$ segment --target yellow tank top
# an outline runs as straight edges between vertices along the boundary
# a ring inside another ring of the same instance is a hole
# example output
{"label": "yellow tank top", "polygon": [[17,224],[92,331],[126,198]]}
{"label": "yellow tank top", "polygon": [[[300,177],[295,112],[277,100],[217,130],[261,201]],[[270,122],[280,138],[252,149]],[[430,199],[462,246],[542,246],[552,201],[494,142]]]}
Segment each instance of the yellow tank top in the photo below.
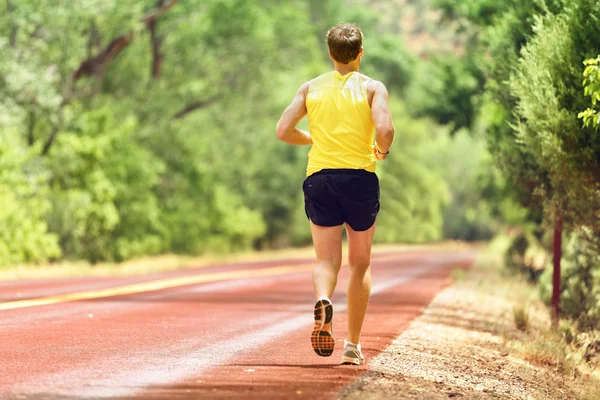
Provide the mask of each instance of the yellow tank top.
{"label": "yellow tank top", "polygon": [[374,137],[374,125],[371,114],[371,109],[368,102],[367,87],[370,78],[357,72],[352,72],[342,76],[337,70],[322,75],[311,81],[306,100],[306,104],[308,115],[309,129],[313,144],[308,156],[307,176],[324,169],[363,169],[371,172],[375,171],[375,159],[372,148]]}

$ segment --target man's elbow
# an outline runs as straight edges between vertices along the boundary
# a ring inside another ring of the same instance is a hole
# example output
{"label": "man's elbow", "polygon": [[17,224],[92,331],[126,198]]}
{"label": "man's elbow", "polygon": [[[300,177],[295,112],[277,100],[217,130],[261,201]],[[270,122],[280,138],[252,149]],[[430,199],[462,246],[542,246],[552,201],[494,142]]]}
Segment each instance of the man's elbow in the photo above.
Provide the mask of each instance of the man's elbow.
{"label": "man's elbow", "polygon": [[277,123],[276,128],[276,136],[278,139],[283,141],[286,136],[287,128],[286,130],[281,121]]}

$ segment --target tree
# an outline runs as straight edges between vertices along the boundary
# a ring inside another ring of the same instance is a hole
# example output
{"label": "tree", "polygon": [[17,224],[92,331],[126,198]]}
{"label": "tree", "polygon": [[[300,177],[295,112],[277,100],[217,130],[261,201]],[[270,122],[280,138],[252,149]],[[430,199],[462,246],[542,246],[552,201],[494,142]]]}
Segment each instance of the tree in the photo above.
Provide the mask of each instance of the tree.
{"label": "tree", "polygon": [[46,197],[49,191],[47,183],[47,174],[43,167],[36,159],[36,155],[20,142],[18,134],[14,129],[5,129],[0,136],[0,227],[0,266],[14,264],[43,262],[59,258],[61,254],[57,235],[49,231],[46,219],[51,207],[50,201]]}
{"label": "tree", "polygon": [[[463,1],[459,0],[437,0],[447,18],[460,21],[466,34],[470,37],[467,54],[474,54],[485,79],[479,112],[490,150],[521,203],[532,210],[545,216],[544,221],[553,226],[554,276],[554,311],[557,318],[560,277],[561,243],[563,229],[568,232],[576,230],[593,243],[598,235],[598,209],[600,189],[598,134],[591,128],[595,113],[591,108],[581,114],[588,125],[580,126],[576,116],[587,107],[581,88],[582,61],[598,54],[598,27],[594,22],[598,17],[598,3],[593,1],[534,0],[497,2],[488,0]],[[593,80],[594,64],[589,64],[586,78]],[[593,89],[589,86],[585,94],[593,94]]]}
{"label": "tree", "polygon": [[517,100],[516,113],[519,120],[515,130],[524,147],[538,162],[548,176],[550,185],[537,187],[544,200],[545,210],[555,219],[554,249],[555,283],[553,303],[556,318],[559,310],[561,241],[563,223],[567,229],[590,228],[596,235],[600,234],[600,215],[598,209],[600,202],[600,138],[595,130],[580,124],[577,118],[578,113],[584,106],[585,100],[581,87],[581,77],[583,73],[583,61],[600,51],[600,29],[591,22],[600,16],[600,6],[596,1],[579,0],[569,3],[562,12],[538,17],[534,29],[536,33],[529,41],[523,50],[522,57],[510,83],[511,90]]}
{"label": "tree", "polygon": [[[8,0],[0,5],[0,125],[6,136],[0,144],[0,221],[27,240],[0,234],[0,263],[35,262],[64,257],[95,261],[118,260],[163,252],[197,253],[283,246],[307,241],[310,237],[302,210],[301,183],[305,173],[307,149],[287,147],[274,139],[274,127],[281,111],[301,84],[331,68],[323,39],[326,29],[345,18],[359,23],[365,32],[364,71],[386,83],[398,110],[407,107],[398,100],[408,88],[418,66],[392,28],[378,23],[381,16],[362,7],[348,9],[341,0],[286,2],[274,0],[127,0],[116,2],[81,0],[74,5],[36,0]],[[437,140],[435,124],[402,115],[403,125],[416,127],[407,130],[405,142],[381,169],[385,202],[379,240],[432,240],[442,236],[442,209],[447,193],[442,175],[433,168],[427,140]]]}
{"label": "tree", "polygon": [[443,209],[450,199],[450,190],[440,169],[449,167],[441,165],[438,151],[445,141],[446,131],[435,126],[432,121],[424,119],[414,120],[406,112],[402,102],[391,99],[390,104],[397,132],[394,144],[388,157],[384,162],[379,162],[377,167],[381,188],[381,209],[377,223],[377,234],[375,238],[376,242],[419,242],[440,240],[443,235]]}

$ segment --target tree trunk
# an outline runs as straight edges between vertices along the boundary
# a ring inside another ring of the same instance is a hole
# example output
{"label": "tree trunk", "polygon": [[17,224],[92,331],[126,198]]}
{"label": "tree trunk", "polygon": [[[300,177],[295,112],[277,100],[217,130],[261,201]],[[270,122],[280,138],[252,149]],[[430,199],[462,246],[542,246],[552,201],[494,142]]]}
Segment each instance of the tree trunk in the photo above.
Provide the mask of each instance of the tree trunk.
{"label": "tree trunk", "polygon": [[552,296],[553,322],[554,326],[558,326],[560,311],[560,295],[561,273],[562,243],[562,231],[563,229],[562,216],[557,213],[555,221],[553,249],[553,292]]}
{"label": "tree trunk", "polygon": [[34,133],[36,121],[36,115],[34,111],[30,110],[28,114],[28,134],[27,132],[28,140],[28,144],[29,146],[33,146],[35,142],[35,138]]}
{"label": "tree trunk", "polygon": [[[127,34],[119,36],[114,38],[107,47],[98,54],[94,56],[90,56],[84,61],[80,65],[73,75],[75,82],[83,76],[94,76],[102,78],[105,71],[108,65],[124,48],[130,44],[134,36],[134,31]],[[139,22],[149,24],[164,14],[179,1],[177,0],[160,0],[156,8],[141,18]],[[161,58],[155,59],[155,63],[158,61],[156,68],[159,73]],[[160,48],[160,42],[158,38],[157,47]]]}
{"label": "tree trunk", "polygon": [[[10,47],[14,48],[16,47],[16,43],[18,30],[17,26],[15,22],[13,22],[17,19],[13,17],[12,21],[12,25],[10,30],[9,43]],[[7,0],[7,9],[8,13],[13,13],[14,11],[14,5],[12,1],[11,0]]]}
{"label": "tree trunk", "polygon": [[173,119],[180,119],[186,116],[190,113],[196,110],[204,108],[211,105],[215,102],[220,99],[221,95],[216,95],[207,99],[194,102],[190,103],[184,108],[178,112],[173,116]]}
{"label": "tree trunk", "polygon": [[54,142],[59,131],[59,127],[58,125],[53,128],[53,129],[50,136],[46,142],[45,142],[41,152],[41,156],[46,156],[48,153]]}
{"label": "tree trunk", "polygon": [[157,80],[160,76],[161,68],[164,58],[160,51],[160,47],[162,43],[162,38],[159,37],[157,33],[157,21],[158,20],[154,19],[148,22],[148,27],[150,31],[150,38],[152,54],[152,58],[153,58],[151,74],[153,79]]}
{"label": "tree trunk", "polygon": [[73,74],[74,79],[75,81],[85,75],[90,76],[98,76],[102,77],[107,65],[131,42],[133,35],[127,35],[125,36],[119,36],[112,40],[105,50],[104,50],[99,54],[82,62],[78,68]]}

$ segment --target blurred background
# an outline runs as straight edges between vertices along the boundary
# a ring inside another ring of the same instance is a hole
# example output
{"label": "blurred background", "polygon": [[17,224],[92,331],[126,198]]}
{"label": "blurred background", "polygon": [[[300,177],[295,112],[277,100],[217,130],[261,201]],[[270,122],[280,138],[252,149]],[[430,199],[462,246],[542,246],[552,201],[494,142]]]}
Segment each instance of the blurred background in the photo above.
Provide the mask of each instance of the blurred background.
{"label": "blurred background", "polygon": [[327,29],[342,20],[358,24],[365,34],[362,72],[387,84],[397,135],[390,157],[378,165],[383,200],[375,241],[382,243],[420,243],[446,240],[485,241],[499,234],[509,235],[507,262],[509,267],[540,283],[547,299],[550,295],[552,253],[556,251],[556,234],[562,238],[564,310],[596,324],[600,317],[600,153],[599,116],[594,107],[600,98],[600,6],[596,0],[129,0],[2,0],[0,10],[0,266],[82,259],[94,263],[170,253],[195,255],[311,245],[301,189],[308,149],[278,142],[274,130],[278,118],[303,82],[332,69],[324,39]]}

